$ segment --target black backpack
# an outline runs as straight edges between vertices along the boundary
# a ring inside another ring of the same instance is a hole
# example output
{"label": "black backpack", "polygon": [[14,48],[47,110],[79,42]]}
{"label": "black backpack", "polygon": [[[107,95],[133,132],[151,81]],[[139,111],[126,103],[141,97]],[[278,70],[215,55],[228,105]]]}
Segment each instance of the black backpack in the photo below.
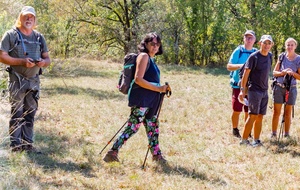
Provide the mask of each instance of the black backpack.
{"label": "black backpack", "polygon": [[136,61],[138,54],[134,53],[129,53],[131,54],[127,54],[124,58],[123,70],[120,73],[118,84],[118,90],[124,94],[128,94],[128,92],[130,88],[132,85],[135,72],[136,68]]}
{"label": "black backpack", "polygon": [[[123,70],[120,73],[119,79],[118,82],[118,86],[117,86],[120,92],[121,92],[124,94],[128,94],[130,88],[137,87],[139,86],[134,84],[134,77],[136,69],[136,61],[138,54],[134,53],[128,53],[124,58]],[[150,65],[149,66],[149,62],[148,62],[146,70],[147,71]]]}

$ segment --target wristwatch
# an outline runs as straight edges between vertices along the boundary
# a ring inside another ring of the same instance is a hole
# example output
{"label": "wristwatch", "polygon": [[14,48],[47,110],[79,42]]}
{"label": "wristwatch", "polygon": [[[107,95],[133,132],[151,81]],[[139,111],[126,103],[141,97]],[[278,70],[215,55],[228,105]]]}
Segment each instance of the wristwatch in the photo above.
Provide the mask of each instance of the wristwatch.
{"label": "wristwatch", "polygon": [[242,87],[239,89],[242,91],[246,90]]}

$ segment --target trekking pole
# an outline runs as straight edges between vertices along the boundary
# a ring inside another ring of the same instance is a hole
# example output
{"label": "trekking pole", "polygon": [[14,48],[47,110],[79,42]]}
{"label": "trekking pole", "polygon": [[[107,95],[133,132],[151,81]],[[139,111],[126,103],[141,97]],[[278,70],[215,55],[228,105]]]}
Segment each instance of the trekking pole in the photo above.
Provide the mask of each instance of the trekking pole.
{"label": "trekking pole", "polygon": [[111,142],[114,138],[121,130],[126,124],[128,121],[128,119],[123,125],[117,132],[108,142],[104,147],[99,154],[100,156],[101,154],[104,150]]}
{"label": "trekking pole", "polygon": [[284,129],[283,131],[284,126],[285,118],[284,120],[285,114],[286,104],[288,100],[289,96],[289,89],[286,89],[285,100],[284,105],[284,109],[282,119],[280,130],[278,138],[278,142],[279,144],[280,136],[283,137],[283,133]]}
{"label": "trekking pole", "polygon": [[[166,93],[161,93],[160,98],[159,106],[156,114],[157,119],[158,121],[158,119],[162,105],[163,101],[165,95],[167,95],[167,97],[170,97],[172,93],[171,91],[167,91]],[[151,146],[150,143],[149,143],[145,158],[142,166],[142,169],[146,168],[145,167],[146,162],[149,151]],[[164,83],[167,85],[168,85],[168,82]]]}
{"label": "trekking pole", "polygon": [[285,115],[285,111],[286,103],[284,103],[284,109],[283,113],[282,118],[280,129],[278,137],[278,144],[279,142],[281,137],[283,137],[283,131],[285,119],[284,120]]}

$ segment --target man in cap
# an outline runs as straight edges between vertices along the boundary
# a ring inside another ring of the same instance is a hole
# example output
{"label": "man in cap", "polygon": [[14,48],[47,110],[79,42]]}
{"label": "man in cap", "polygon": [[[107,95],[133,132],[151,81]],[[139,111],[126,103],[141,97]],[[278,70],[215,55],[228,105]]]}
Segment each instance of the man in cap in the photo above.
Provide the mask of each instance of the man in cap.
{"label": "man in cap", "polygon": [[22,7],[22,9],[16,21],[14,28],[5,32],[0,44],[0,62],[8,65],[7,70],[9,73],[9,88],[11,108],[11,117],[9,123],[10,145],[12,152],[23,151],[34,151],[33,142],[33,133],[34,119],[38,106],[40,83],[39,74],[41,74],[41,68],[46,67],[50,64],[50,60],[47,47],[44,36],[35,30],[36,24],[36,13],[33,7],[29,6]]}
{"label": "man in cap", "polygon": [[239,46],[235,49],[231,55],[231,56],[227,65],[227,70],[231,71],[230,76],[231,76],[230,80],[230,84],[232,88],[232,107],[233,111],[231,116],[232,126],[233,131],[232,132],[235,137],[241,138],[238,127],[239,123],[239,118],[240,114],[243,110],[244,108],[244,113],[245,113],[244,117],[245,121],[248,116],[248,106],[244,105],[238,101],[238,96],[240,92],[240,87],[238,84],[240,79],[239,76],[239,71],[240,69],[244,64],[252,52],[258,51],[253,46],[256,40],[255,32],[251,30],[247,30],[244,34],[243,36],[243,40],[244,44]]}
{"label": "man in cap", "polygon": [[253,124],[254,126],[254,133],[252,147],[263,146],[259,138],[262,128],[262,124],[263,116],[267,113],[268,97],[268,86],[269,74],[271,69],[272,63],[272,55],[270,51],[274,43],[270,35],[263,35],[259,41],[260,49],[256,52],[250,55],[246,63],[244,73],[241,82],[241,90],[239,95],[239,99],[244,99],[245,95],[245,90],[248,86],[249,115],[245,123],[241,142],[239,143],[242,145],[247,145],[251,143],[247,139],[252,129]]}

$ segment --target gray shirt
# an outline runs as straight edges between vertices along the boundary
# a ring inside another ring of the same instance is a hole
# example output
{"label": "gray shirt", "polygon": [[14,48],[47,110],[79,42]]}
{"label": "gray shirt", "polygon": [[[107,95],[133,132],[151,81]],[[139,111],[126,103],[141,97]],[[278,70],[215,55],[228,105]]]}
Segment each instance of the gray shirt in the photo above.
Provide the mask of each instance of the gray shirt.
{"label": "gray shirt", "polygon": [[[43,52],[48,52],[48,49],[45,40],[44,36],[39,33],[36,31],[32,32],[29,36],[24,35],[20,31],[21,37],[17,33],[16,29],[11,29],[6,32],[3,37],[0,44],[0,50],[8,53],[11,57],[18,58],[30,58],[34,60],[36,60],[40,59]],[[40,68],[36,66],[29,68],[22,66],[17,65],[19,66],[10,66],[12,67],[14,71],[23,76],[29,78],[34,76],[38,74]]]}
{"label": "gray shirt", "polygon": [[[288,68],[292,69],[295,73],[297,72],[300,66],[300,57],[298,54],[295,59],[291,61],[287,59],[286,55],[284,55],[282,62],[279,69],[281,71]],[[284,77],[278,77],[277,76],[276,81],[282,84],[284,79]],[[292,76],[291,85],[296,85],[296,79],[293,77]]]}

